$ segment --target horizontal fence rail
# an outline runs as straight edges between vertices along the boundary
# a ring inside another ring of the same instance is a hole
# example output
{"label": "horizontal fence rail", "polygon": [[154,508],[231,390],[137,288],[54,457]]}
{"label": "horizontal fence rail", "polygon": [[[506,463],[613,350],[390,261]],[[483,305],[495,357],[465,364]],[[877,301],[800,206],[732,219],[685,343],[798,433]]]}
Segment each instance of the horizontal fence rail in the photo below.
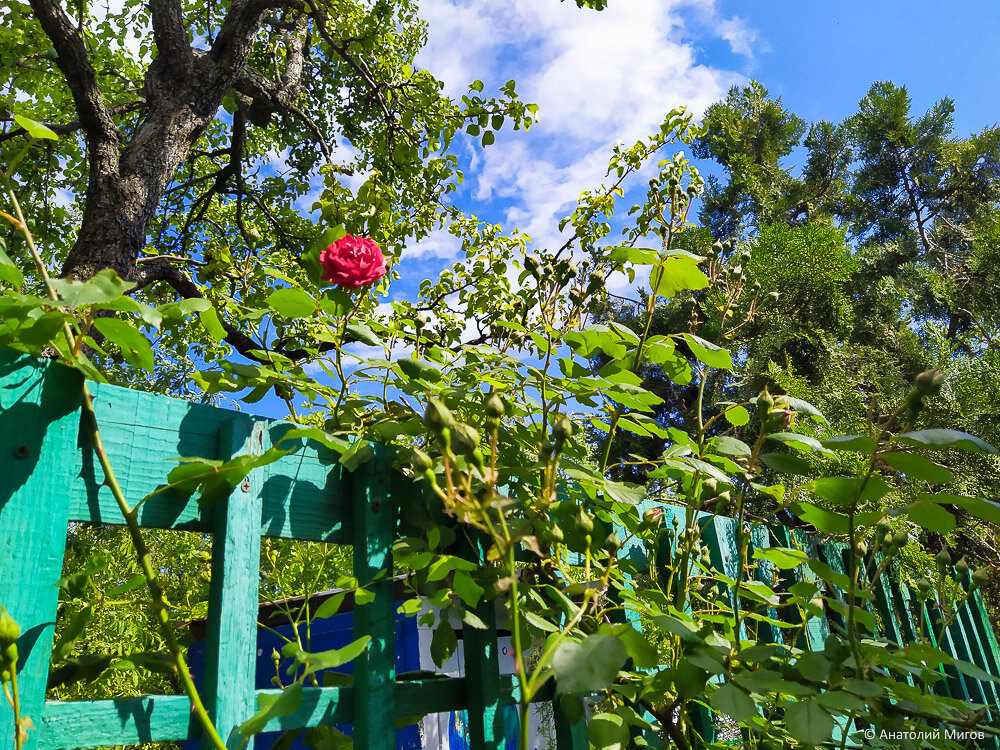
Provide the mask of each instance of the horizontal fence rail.
{"label": "horizontal fence rail", "polygon": [[[396,679],[394,664],[394,597],[391,548],[396,536],[396,510],[402,495],[415,490],[394,478],[389,451],[376,445],[373,459],[348,473],[329,449],[302,440],[294,452],[255,470],[225,499],[201,511],[196,502],[161,492],[143,504],[138,515],[143,527],[211,533],[213,545],[203,696],[223,738],[235,749],[241,742],[236,728],[257,710],[257,697],[279,691],[255,689],[260,539],[265,536],[352,544],[354,575],[375,597],[354,607],[354,636],[371,635],[370,647],[355,661],[353,685],[305,689],[297,710],[266,725],[267,732],[327,724],[351,724],[358,750],[389,750],[396,747],[396,717],[468,709],[472,750],[504,749],[501,709],[517,700],[517,678],[499,673],[494,603],[484,601],[476,611],[487,628],[464,633],[466,676],[414,680]],[[113,525],[122,521],[91,448],[80,430],[81,383],[76,372],[9,351],[0,351],[0,452],[6,470],[0,474],[0,602],[21,625],[19,681],[23,714],[34,719],[26,750],[55,750],[201,738],[186,696],[167,695],[63,702],[45,700],[64,550],[70,521]],[[94,405],[109,456],[125,492],[133,502],[161,486],[178,457],[226,458],[268,450],[292,425],[162,396],[106,385],[93,385]],[[980,595],[975,592],[943,635],[943,650],[994,675],[1000,675],[1000,652]],[[901,585],[882,583],[870,608],[882,637],[899,644],[911,641],[939,616]],[[819,543],[786,528],[753,528],[751,548],[798,546],[836,571],[844,569],[843,546]],[[938,694],[990,706],[996,720],[1000,698],[997,684],[942,665]],[[732,574],[736,557],[732,519],[708,518],[702,535],[716,569]],[[587,745],[585,721],[569,722],[554,702],[555,734],[559,750],[583,750]],[[800,615],[780,606],[767,611],[758,634],[772,643],[784,643],[786,627]],[[821,651],[837,613],[810,619],[799,642],[786,645]],[[779,570],[759,564],[757,579],[780,591],[811,575],[808,570]],[[0,750],[14,747],[12,713],[6,701],[0,700]],[[534,699],[552,701],[551,683]],[[667,521],[684,511],[666,507]]]}

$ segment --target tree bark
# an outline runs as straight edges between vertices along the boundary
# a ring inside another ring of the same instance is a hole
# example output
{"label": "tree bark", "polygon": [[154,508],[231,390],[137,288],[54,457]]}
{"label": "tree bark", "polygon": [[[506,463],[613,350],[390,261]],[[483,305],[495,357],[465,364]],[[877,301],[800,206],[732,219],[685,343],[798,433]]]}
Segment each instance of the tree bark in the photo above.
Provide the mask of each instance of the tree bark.
{"label": "tree bark", "polygon": [[88,279],[104,268],[112,268],[124,279],[137,280],[136,262],[164,193],[195,143],[215,117],[223,98],[243,73],[264,12],[278,4],[272,0],[233,0],[213,47],[206,53],[192,49],[181,16],[180,0],[151,0],[151,11],[158,54],[147,71],[145,81],[145,115],[131,139],[126,144],[105,105],[81,35],[56,0],[30,0],[36,15],[58,53],[59,65],[73,95],[87,147],[89,171],[84,213],[79,234],[60,272],[65,277]]}

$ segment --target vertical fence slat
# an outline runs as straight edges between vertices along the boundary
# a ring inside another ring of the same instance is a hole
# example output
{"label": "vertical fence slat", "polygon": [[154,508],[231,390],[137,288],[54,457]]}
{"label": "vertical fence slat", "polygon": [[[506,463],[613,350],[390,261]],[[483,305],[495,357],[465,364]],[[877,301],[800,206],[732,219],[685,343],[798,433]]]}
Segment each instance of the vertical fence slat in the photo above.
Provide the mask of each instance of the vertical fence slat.
{"label": "vertical fence slat", "polygon": [[[0,603],[20,625],[18,680],[21,715],[40,727],[53,640],[59,589],[55,585],[61,577],[70,505],[65,490],[78,448],[79,410],[83,382],[78,374],[71,369],[6,352],[0,352],[0,459],[4,468],[0,475]],[[5,696],[0,693],[0,748],[14,748],[13,712]],[[24,748],[30,750],[37,746],[37,730],[31,730]]]}
{"label": "vertical fence slat", "polygon": [[[231,749],[239,746],[241,738],[235,729],[255,713],[255,682],[259,577],[261,506],[261,476],[254,471],[224,500],[215,505],[215,524],[212,549],[212,567],[205,663],[205,700],[221,736]],[[264,423],[254,423],[247,415],[234,415],[233,420],[224,424],[220,431],[220,454],[227,458],[246,453],[261,454],[263,447]],[[248,750],[253,750],[253,737],[247,743]],[[210,747],[207,738],[203,738],[202,747]]]}
{"label": "vertical fence slat", "polygon": [[[505,740],[500,699],[500,681],[497,626],[496,621],[496,601],[491,597],[485,595],[473,611],[485,625],[486,629],[478,629],[465,624],[463,628],[463,649],[468,697],[468,722],[471,750],[502,750],[505,746]],[[469,552],[482,565],[486,565],[486,551],[484,547],[484,540],[480,539]]]}
{"label": "vertical fence slat", "polygon": [[555,729],[557,750],[587,750],[589,746],[587,735],[587,721],[582,717],[574,722],[570,721],[558,700],[552,702]]}
{"label": "vertical fence slat", "polygon": [[367,750],[395,750],[395,706],[393,692],[395,677],[394,652],[394,607],[391,548],[395,527],[394,499],[389,489],[392,472],[390,456],[384,448],[376,445],[374,457],[356,469],[351,476],[353,512],[352,537],[354,548],[354,571],[359,583],[374,595],[373,600],[357,606],[354,611],[354,638],[370,635],[371,640],[365,652],[354,662],[354,730],[355,746]]}

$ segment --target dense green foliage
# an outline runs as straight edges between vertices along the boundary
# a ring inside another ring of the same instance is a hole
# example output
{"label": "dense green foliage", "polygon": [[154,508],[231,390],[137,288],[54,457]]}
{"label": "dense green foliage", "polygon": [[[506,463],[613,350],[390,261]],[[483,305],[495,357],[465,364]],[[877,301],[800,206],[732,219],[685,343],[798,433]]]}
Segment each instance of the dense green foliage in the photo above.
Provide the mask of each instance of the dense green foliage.
{"label": "dense green foliage", "polygon": [[[944,98],[923,115],[913,114],[905,87],[877,82],[859,103],[859,111],[838,124],[823,122],[807,125],[755,82],[707,109],[704,133],[694,144],[694,153],[721,165],[725,177],[710,179],[696,228],[688,234],[686,248],[709,255],[717,282],[708,289],[657,307],[653,330],[674,330],[685,323],[730,347],[746,367],[735,376],[710,382],[715,397],[737,400],[751,396],[767,383],[818,405],[840,431],[855,432],[881,423],[919,372],[938,367],[945,375],[946,384],[923,417],[927,426],[966,429],[995,442],[1000,438],[1000,400],[995,375],[1000,356],[996,299],[1000,293],[994,268],[1000,249],[996,228],[1000,213],[1000,129],[992,126],[964,139],[954,134],[952,101]],[[924,547],[932,553],[946,547],[985,564],[995,564],[998,529],[968,518],[947,540],[933,531],[924,533]],[[1000,494],[993,463],[953,454],[948,461],[965,492],[995,498]],[[666,400],[660,411],[662,421],[688,420],[692,386],[674,386],[654,369],[647,372],[647,384]],[[622,436],[619,451],[656,457],[670,441]],[[636,320],[633,308],[623,302],[604,314],[618,320]],[[796,148],[801,167],[797,174],[789,160]],[[758,512],[768,514],[775,509],[765,502]],[[994,607],[1000,592],[991,586]]]}

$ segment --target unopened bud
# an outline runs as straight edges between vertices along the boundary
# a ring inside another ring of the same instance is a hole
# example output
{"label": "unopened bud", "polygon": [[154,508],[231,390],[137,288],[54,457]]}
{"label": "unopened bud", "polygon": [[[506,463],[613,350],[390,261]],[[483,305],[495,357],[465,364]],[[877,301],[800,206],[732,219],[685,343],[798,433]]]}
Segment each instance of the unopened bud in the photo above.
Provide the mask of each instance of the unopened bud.
{"label": "unopened bud", "polygon": [[652,508],[648,508],[643,514],[643,522],[649,526],[654,527],[658,526],[662,519],[664,514],[663,508],[654,507]]}
{"label": "unopened bud", "polygon": [[424,415],[424,423],[427,428],[435,432],[439,432],[445,428],[450,428],[455,425],[455,421],[454,417],[448,408],[442,403],[436,399],[430,399],[427,404]]}
{"label": "unopened bud", "polygon": [[572,421],[567,416],[563,414],[556,419],[552,429],[553,442],[556,450],[561,450],[566,440],[573,434],[574,428]]}
{"label": "unopened bud", "polygon": [[915,389],[923,396],[935,396],[939,394],[944,383],[945,378],[943,373],[937,369],[931,369],[923,372],[916,376],[914,383]]}
{"label": "unopened bud", "polygon": [[420,448],[415,447],[411,449],[411,465],[416,473],[421,473],[433,467],[433,462],[428,454]]}
{"label": "unopened bud", "polygon": [[505,406],[501,398],[494,392],[487,400],[485,405],[487,418],[492,421],[499,421],[505,414]]}
{"label": "unopened bud", "polygon": [[6,610],[0,607],[0,647],[5,647],[15,643],[21,635],[20,627],[16,621],[9,615]]}

